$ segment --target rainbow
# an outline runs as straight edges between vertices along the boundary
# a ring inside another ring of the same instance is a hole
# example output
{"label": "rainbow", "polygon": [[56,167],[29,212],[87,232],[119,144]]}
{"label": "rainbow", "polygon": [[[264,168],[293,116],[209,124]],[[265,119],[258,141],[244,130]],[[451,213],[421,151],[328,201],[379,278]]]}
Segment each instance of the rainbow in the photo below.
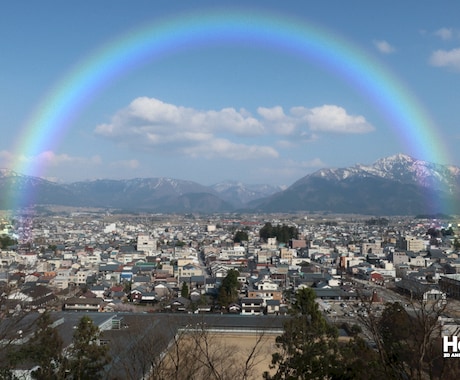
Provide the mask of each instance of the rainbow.
{"label": "rainbow", "polygon": [[[432,120],[402,82],[377,61],[347,41],[310,23],[301,22],[283,15],[257,12],[251,13],[235,10],[222,9],[205,12],[183,14],[161,22],[156,21],[119,37],[99,49],[81,61],[53,86],[28,119],[20,133],[14,149],[15,157],[35,156],[56,146],[71,126],[75,116],[84,111],[85,106],[112,81],[126,73],[168,54],[198,47],[228,44],[251,46],[257,45],[269,49],[284,51],[321,66],[346,82],[371,103],[411,150],[410,155],[433,162],[448,163],[448,157]],[[13,168],[17,172],[40,177],[45,169],[30,161],[18,159]],[[34,195],[21,194],[22,201]]]}

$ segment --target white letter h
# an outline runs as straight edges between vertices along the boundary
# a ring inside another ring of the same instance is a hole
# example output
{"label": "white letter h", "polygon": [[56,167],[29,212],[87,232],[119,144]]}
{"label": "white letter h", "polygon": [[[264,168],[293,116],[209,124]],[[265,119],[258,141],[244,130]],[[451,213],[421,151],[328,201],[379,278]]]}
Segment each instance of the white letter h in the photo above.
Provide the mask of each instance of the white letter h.
{"label": "white letter h", "polygon": [[450,336],[443,336],[443,352],[448,352],[448,348],[451,347],[452,347],[452,352],[457,352],[459,348],[458,339],[458,337],[456,336],[452,336],[452,341],[449,341]]}

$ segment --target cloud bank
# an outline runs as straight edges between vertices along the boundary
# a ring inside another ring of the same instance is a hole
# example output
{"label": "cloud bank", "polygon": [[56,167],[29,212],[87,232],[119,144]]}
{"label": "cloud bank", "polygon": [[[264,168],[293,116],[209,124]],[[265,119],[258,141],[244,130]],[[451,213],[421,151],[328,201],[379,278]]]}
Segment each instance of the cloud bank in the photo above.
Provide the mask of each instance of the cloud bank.
{"label": "cloud bank", "polygon": [[460,70],[460,48],[449,50],[438,50],[433,52],[429,60],[430,64],[437,67],[444,67],[456,70]]}
{"label": "cloud bank", "polygon": [[157,150],[193,157],[202,157],[209,158],[218,157],[236,160],[247,160],[261,158],[277,158],[280,154],[273,146],[285,146],[289,143],[294,143],[314,141],[321,133],[360,134],[372,132],[376,129],[363,117],[348,114],[344,108],[333,105],[325,105],[313,108],[293,107],[286,111],[280,106],[269,107],[258,107],[256,116],[244,109],[224,108],[220,110],[202,110],[170,104],[154,98],[140,97],[135,99],[126,107],[115,113],[109,123],[98,125],[93,132],[100,137],[111,140],[134,149]]}

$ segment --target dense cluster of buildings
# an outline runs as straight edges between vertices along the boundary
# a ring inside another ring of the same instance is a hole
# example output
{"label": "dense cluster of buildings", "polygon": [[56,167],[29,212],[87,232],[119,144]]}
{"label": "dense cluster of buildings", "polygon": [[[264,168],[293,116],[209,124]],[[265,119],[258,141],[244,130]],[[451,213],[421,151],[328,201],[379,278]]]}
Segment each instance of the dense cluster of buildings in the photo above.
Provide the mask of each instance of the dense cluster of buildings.
{"label": "dense cluster of buildings", "polygon": [[[18,239],[18,243],[1,250],[0,281],[9,289],[3,296],[9,308],[82,310],[99,312],[131,310],[143,305],[154,311],[229,312],[247,315],[285,313],[291,292],[303,286],[312,286],[320,299],[355,299],[358,294],[347,278],[353,277],[383,285],[390,284],[412,296],[422,294],[429,298],[460,297],[460,262],[456,238],[457,226],[442,226],[430,220],[399,219],[382,221],[363,218],[310,216],[208,216],[204,218],[193,216],[125,216],[117,218],[111,215],[79,213],[66,216],[32,217],[12,221],[5,218],[1,226],[3,234]],[[223,310],[216,301],[221,283],[230,269],[238,270],[239,298]],[[299,233],[296,239],[281,244],[274,237],[262,242],[258,232],[267,223],[294,225]],[[249,241],[234,243],[235,231],[246,231]]]}

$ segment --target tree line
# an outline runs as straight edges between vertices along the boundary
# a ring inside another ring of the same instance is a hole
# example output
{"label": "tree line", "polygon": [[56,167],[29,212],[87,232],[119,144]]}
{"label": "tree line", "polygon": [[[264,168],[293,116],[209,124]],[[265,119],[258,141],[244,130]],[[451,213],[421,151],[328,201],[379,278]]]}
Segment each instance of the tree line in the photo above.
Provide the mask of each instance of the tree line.
{"label": "tree line", "polygon": [[278,242],[285,243],[287,244],[291,239],[297,239],[298,235],[298,228],[291,226],[284,225],[286,224],[273,226],[269,221],[260,229],[259,234],[260,238],[266,241],[270,238],[276,238]]}

